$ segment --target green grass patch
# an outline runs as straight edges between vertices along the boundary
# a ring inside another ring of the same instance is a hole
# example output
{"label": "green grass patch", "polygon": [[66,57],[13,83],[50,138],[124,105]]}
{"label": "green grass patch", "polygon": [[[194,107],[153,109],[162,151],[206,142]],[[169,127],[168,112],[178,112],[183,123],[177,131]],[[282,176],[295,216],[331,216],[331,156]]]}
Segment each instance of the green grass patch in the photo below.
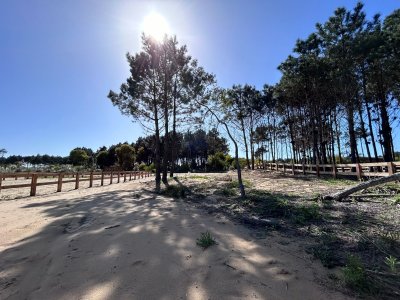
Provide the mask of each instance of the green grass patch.
{"label": "green grass patch", "polygon": [[293,211],[292,218],[293,216],[293,221],[298,224],[303,225],[310,222],[320,220],[322,216],[321,217],[320,209],[319,205],[317,203],[313,203],[310,205],[303,204],[294,209]]}
{"label": "green grass patch", "polygon": [[324,177],[320,179],[324,181],[324,182],[330,185],[336,185],[334,186],[341,185],[353,185],[357,182],[347,179],[337,179],[329,177]]}
{"label": "green grass patch", "polygon": [[265,191],[252,189],[253,190],[249,190],[246,196],[246,202],[247,206],[251,207],[253,211],[259,215],[264,216],[274,217],[285,218],[290,216],[292,204],[290,198],[292,197],[278,194],[273,194]]}
{"label": "green grass patch", "polygon": [[330,233],[322,232],[319,238],[319,243],[311,248],[311,253],[315,258],[319,259],[324,267],[331,268],[335,267],[340,265],[340,259],[337,254],[337,244],[338,240],[337,237]]}
{"label": "green grass patch", "polygon": [[203,248],[203,250],[204,250],[213,245],[217,243],[216,242],[215,239],[214,239],[209,231],[205,231],[207,232],[201,233],[200,238],[198,238],[196,244],[199,246]]}
{"label": "green grass patch", "polygon": [[[225,186],[228,188],[234,188],[238,189],[239,187],[239,182],[236,180],[234,180],[230,182]],[[246,179],[242,179],[242,182],[245,188],[250,188],[252,187],[252,183],[250,181]]]}
{"label": "green grass patch", "polygon": [[365,268],[361,261],[359,257],[350,255],[347,260],[346,266],[342,268],[342,275],[344,284],[351,289],[357,292],[362,293],[366,293],[370,294],[373,290],[373,285],[368,279],[366,275]]}
{"label": "green grass patch", "polygon": [[210,177],[202,175],[192,175],[185,177],[188,179],[195,179],[202,180],[206,180],[210,179]]}
{"label": "green grass patch", "polygon": [[177,185],[173,184],[175,185],[170,185],[165,188],[162,192],[163,195],[169,196],[173,198],[185,198],[190,194],[190,190],[186,187],[185,186]]}

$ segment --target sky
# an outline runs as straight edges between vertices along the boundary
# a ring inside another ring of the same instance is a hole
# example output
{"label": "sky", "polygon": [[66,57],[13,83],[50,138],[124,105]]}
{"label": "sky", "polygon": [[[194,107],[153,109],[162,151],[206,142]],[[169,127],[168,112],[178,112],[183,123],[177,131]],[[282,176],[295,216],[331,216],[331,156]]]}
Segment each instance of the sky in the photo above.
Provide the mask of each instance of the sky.
{"label": "sky", "polygon": [[[291,53],[297,39],[306,37],[314,31],[316,22],[325,22],[338,6],[353,8],[357,1],[333,0],[326,1],[316,0],[262,0],[219,0],[134,1],[84,0],[0,0],[0,113],[1,123],[0,148],[5,148],[9,155],[17,154],[24,155],[45,154],[66,156],[74,147],[85,146],[95,150],[104,145],[108,146],[125,141],[132,142],[144,134],[142,128],[126,116],[122,116],[117,108],[113,106],[107,96],[110,89],[117,91],[130,74],[125,54],[140,52],[140,36],[146,16],[156,13],[164,17],[172,34],[176,34],[179,42],[188,46],[189,53],[208,71],[215,74],[219,85],[223,87],[247,83],[260,88],[266,83],[273,84],[279,80],[280,74],[276,67]],[[363,2],[369,19],[378,12],[385,16],[400,7],[400,0],[369,0]]]}

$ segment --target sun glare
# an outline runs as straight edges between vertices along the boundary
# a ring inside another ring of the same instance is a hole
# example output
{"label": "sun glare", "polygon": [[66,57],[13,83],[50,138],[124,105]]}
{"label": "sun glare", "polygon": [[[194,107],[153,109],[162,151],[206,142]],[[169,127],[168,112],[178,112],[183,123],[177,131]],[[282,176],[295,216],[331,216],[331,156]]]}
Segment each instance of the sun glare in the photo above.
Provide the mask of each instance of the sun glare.
{"label": "sun glare", "polygon": [[168,23],[163,16],[157,13],[153,12],[146,16],[142,24],[142,30],[146,35],[150,35],[151,36],[158,41],[162,40],[165,34],[169,34],[171,32],[170,31]]}

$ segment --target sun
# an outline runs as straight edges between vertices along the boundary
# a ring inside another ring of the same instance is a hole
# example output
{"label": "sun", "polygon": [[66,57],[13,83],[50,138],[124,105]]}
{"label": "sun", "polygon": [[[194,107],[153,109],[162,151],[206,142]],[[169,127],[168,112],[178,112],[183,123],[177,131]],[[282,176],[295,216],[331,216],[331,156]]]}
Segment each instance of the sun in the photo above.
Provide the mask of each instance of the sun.
{"label": "sun", "polygon": [[152,12],[145,17],[142,24],[142,31],[147,35],[149,35],[158,41],[162,41],[165,35],[170,33],[170,29],[168,23],[165,18],[161,15],[155,12]]}

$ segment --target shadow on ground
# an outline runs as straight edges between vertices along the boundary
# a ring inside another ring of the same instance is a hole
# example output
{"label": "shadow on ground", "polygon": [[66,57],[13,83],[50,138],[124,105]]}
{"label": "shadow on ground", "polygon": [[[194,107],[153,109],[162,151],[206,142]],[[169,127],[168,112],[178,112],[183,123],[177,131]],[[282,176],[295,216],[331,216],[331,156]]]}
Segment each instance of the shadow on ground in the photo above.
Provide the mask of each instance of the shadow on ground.
{"label": "shadow on ground", "polygon": [[[229,225],[223,219],[204,216],[197,210],[188,209],[179,201],[152,193],[150,188],[133,191],[119,190],[85,196],[46,201],[42,199],[26,205],[24,209],[42,209],[43,216],[52,219],[50,223],[31,236],[24,238],[0,253],[0,299],[9,299],[191,299],[196,297],[201,299],[264,298],[313,299],[324,297],[331,298],[313,282],[312,270],[305,271],[304,266],[311,263],[280,252],[267,244],[254,243],[245,232],[238,230],[237,226]],[[207,229],[212,233],[219,244],[205,251],[196,246],[196,238]]]}

